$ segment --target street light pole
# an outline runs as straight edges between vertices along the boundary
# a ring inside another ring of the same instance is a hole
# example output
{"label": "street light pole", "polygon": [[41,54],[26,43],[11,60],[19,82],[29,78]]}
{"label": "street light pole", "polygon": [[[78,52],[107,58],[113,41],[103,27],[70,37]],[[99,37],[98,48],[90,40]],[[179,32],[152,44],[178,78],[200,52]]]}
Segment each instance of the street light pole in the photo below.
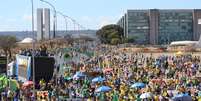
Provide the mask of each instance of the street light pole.
{"label": "street light pole", "polygon": [[68,23],[66,17],[64,17],[66,26],[66,35],[68,32],[67,33],[68,28]]}
{"label": "street light pole", "polygon": [[80,24],[76,22],[77,21],[72,18],[58,11],[55,12],[58,13],[67,18],[71,20],[73,23],[74,31],[76,28],[76,24],[79,25],[80,28],[87,29],[81,25]]}
{"label": "street light pole", "polygon": [[67,19],[68,17],[62,13],[57,11],[58,14],[62,15],[65,21],[66,27],[66,33],[67,35],[68,25],[68,20]]}
{"label": "street light pole", "polygon": [[56,9],[52,4],[47,1],[43,0],[40,0],[40,1],[45,3],[49,5],[53,8],[54,12],[54,14],[53,18],[54,16],[53,21],[53,38],[57,37],[56,36],[56,27],[57,21],[57,17],[56,12],[57,14]]}
{"label": "street light pole", "polygon": [[[32,74],[33,78],[32,76],[33,86],[34,84],[33,89],[33,93],[34,101],[35,101],[35,97],[36,99],[35,94],[35,57],[34,59],[35,55],[35,51],[34,53],[35,47],[35,41],[33,41],[32,44],[32,49],[33,47],[32,54],[32,71],[33,69]],[[34,30],[34,4],[33,0],[31,0],[32,8],[32,31],[33,39],[35,39]]]}

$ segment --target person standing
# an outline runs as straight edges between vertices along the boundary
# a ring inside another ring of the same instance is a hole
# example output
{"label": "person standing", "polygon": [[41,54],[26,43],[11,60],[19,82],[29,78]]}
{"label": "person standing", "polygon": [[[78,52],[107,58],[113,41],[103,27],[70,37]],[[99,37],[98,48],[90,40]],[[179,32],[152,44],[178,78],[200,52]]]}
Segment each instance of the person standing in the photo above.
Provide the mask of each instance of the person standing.
{"label": "person standing", "polygon": [[8,101],[13,101],[14,96],[14,92],[10,89],[8,89],[7,96]]}
{"label": "person standing", "polygon": [[116,90],[113,92],[112,101],[119,101],[119,95],[117,91]]}

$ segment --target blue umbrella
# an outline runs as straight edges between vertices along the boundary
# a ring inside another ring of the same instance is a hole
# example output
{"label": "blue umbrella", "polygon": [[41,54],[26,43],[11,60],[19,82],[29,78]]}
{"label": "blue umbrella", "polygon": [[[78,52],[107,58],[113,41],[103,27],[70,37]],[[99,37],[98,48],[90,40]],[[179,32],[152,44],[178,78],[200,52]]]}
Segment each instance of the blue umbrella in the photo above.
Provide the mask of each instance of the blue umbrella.
{"label": "blue umbrella", "polygon": [[78,79],[82,77],[83,77],[87,76],[82,72],[76,72],[76,73],[73,77],[73,79]]}
{"label": "blue umbrella", "polygon": [[99,82],[103,82],[105,79],[106,78],[102,78],[100,75],[99,77],[97,77],[93,79],[92,80],[93,83]]}
{"label": "blue umbrella", "polygon": [[106,92],[111,90],[113,89],[107,86],[102,86],[98,88],[94,91],[97,92]]}
{"label": "blue umbrella", "polygon": [[190,96],[186,93],[181,93],[183,94],[178,94],[173,97],[173,101],[192,101],[192,97]]}
{"label": "blue umbrella", "polygon": [[145,86],[145,84],[140,82],[136,82],[138,83],[133,83],[135,84],[131,85],[131,88],[144,88]]}

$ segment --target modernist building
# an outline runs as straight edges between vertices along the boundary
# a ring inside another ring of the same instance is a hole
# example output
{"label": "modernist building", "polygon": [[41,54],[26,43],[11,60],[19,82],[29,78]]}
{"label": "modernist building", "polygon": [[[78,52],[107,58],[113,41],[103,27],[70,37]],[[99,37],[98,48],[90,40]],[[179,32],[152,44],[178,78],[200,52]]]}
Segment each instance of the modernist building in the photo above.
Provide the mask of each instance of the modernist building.
{"label": "modernist building", "polygon": [[38,41],[43,39],[43,9],[39,8],[37,10],[37,39]]}
{"label": "modernist building", "polygon": [[43,8],[38,8],[37,11],[37,39],[38,41],[43,40],[49,40],[50,38],[50,9],[46,8],[42,9]]}
{"label": "modernist building", "polygon": [[194,41],[198,41],[200,37],[201,31],[201,9],[151,9],[147,10],[127,10],[126,14],[119,20],[117,24],[121,26],[124,30],[124,35],[127,37],[135,37],[136,39],[136,43],[139,44],[151,44],[155,45],[160,44],[168,44],[172,42],[173,41],[181,41],[185,40]]}
{"label": "modernist building", "polygon": [[44,38],[46,39],[50,39],[51,38],[50,33],[50,9],[46,8],[44,10],[44,18],[43,16],[44,20]]}

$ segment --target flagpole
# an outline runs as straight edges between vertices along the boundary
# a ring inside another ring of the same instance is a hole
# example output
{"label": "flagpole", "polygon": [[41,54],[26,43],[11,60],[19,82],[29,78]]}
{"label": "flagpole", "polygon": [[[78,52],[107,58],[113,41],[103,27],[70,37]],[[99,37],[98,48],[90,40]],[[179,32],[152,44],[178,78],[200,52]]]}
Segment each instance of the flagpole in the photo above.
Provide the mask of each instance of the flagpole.
{"label": "flagpole", "polygon": [[32,8],[32,33],[34,42],[33,40],[32,45],[32,49],[33,47],[32,54],[32,71],[33,69],[32,74],[33,78],[32,76],[33,86],[33,93],[34,101],[35,101],[35,61],[34,56],[35,58],[34,54],[35,56],[34,52],[35,54],[34,49],[35,51],[35,41],[34,28],[34,4],[33,0],[31,0]]}

